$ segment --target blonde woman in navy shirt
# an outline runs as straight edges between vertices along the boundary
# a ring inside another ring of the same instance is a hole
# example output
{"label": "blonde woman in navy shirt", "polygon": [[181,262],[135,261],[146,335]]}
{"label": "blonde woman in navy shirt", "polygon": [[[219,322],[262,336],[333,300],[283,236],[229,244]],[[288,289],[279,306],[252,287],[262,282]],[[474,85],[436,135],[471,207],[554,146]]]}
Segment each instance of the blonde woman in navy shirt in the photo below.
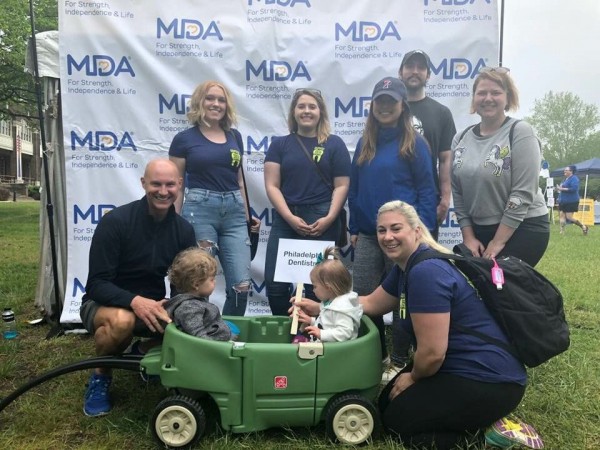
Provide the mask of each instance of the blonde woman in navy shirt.
{"label": "blonde woman in navy shirt", "polygon": [[[185,201],[177,200],[176,210],[191,223],[200,246],[209,249],[220,261],[226,281],[226,299],[222,314],[241,316],[245,313],[250,282],[250,245],[247,228],[247,221],[250,216],[245,199],[242,172],[243,147],[240,133],[232,127],[236,120],[235,108],[231,94],[223,84],[216,81],[206,81],[195,89],[190,101],[188,117],[193,126],[177,134],[173,140],[169,152],[170,159],[177,165],[185,183]],[[253,219],[253,226],[259,226],[259,219]]]}
{"label": "blonde woman in navy shirt", "polygon": [[[405,270],[415,255],[429,248],[448,253],[446,249],[435,241],[414,208],[403,201],[390,201],[381,206],[377,214],[377,239],[382,251],[395,264],[386,279],[371,294],[358,297],[364,313],[370,315],[380,315],[395,310],[400,311],[400,325],[415,343],[415,352],[411,362],[387,384],[379,396],[379,408],[383,424],[389,433],[398,437],[406,448],[446,450],[465,447],[466,442],[481,444],[484,439],[493,446],[508,448],[518,444],[534,448],[542,448],[541,439],[530,425],[505,417],[517,407],[525,394],[527,375],[524,365],[505,349],[466,333],[450,325],[455,324],[472,329],[505,343],[510,342],[464,275],[450,262],[438,259],[428,259],[414,266],[406,276]],[[319,304],[304,298],[299,305],[306,314],[313,315],[319,312]]]}

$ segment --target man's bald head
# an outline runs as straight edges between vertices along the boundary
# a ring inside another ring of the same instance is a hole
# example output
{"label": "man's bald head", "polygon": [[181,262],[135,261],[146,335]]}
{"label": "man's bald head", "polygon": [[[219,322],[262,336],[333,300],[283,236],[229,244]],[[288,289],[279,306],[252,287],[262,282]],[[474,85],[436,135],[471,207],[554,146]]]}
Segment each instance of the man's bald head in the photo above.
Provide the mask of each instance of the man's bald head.
{"label": "man's bald head", "polygon": [[150,215],[154,217],[155,220],[159,221],[165,218],[170,208],[176,200],[179,194],[182,184],[182,178],[180,177],[178,168],[173,162],[167,159],[162,158],[151,160],[146,166],[144,175],[141,179],[142,186],[146,193],[146,198],[148,202]]}

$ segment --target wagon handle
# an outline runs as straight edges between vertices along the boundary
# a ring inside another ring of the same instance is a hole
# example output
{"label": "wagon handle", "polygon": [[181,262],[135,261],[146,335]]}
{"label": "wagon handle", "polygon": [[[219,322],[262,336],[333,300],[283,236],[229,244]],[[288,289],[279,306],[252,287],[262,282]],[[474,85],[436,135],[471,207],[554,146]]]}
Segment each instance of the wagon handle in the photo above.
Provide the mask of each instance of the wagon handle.
{"label": "wagon handle", "polygon": [[290,332],[291,335],[296,335],[298,330],[298,306],[295,305],[301,301],[302,297],[303,287],[303,283],[297,283],[296,289],[296,293],[294,302],[294,307],[292,315],[292,322]]}

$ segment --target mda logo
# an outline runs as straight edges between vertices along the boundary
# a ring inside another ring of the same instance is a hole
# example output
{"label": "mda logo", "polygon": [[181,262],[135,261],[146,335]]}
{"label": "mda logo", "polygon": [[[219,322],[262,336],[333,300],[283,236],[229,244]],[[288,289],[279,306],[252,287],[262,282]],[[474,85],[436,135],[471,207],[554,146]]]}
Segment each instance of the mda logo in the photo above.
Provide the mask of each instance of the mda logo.
{"label": "mda logo", "polygon": [[298,78],[305,78],[307,82],[312,80],[311,76],[305,64],[301,61],[294,64],[286,61],[268,60],[263,60],[256,68],[250,60],[246,60],[246,81],[250,81],[253,76],[264,81],[294,81]]}
{"label": "mda logo", "polygon": [[362,97],[352,97],[346,104],[342,98],[337,97],[335,98],[334,109],[334,115],[336,119],[346,114],[350,114],[354,118],[361,118],[368,117],[371,103],[371,96],[364,96]]}
{"label": "mda logo", "polygon": [[84,71],[86,76],[95,76],[104,77],[113,75],[117,77],[122,74],[128,74],[132,77],[136,76],[132,66],[127,57],[123,56],[120,60],[107,55],[98,54],[98,55],[85,55],[82,60],[78,62],[72,55],[67,54],[67,71],[68,75],[72,75],[75,71],[79,72]]}
{"label": "mda logo", "polygon": [[481,58],[475,62],[469,60],[464,58],[444,58],[437,67],[431,62],[431,70],[436,75],[442,75],[443,79],[459,79],[475,78],[479,72],[480,69],[486,65],[485,60]]}
{"label": "mda logo", "polygon": [[157,17],[157,33],[156,37],[160,38],[164,36],[171,36],[176,39],[195,40],[205,40],[212,37],[222,41],[223,37],[216,22],[212,21],[207,25],[195,19],[174,19],[168,24],[167,24]]}
{"label": "mda logo", "polygon": [[74,224],[78,224],[81,221],[89,221],[92,225],[97,225],[102,217],[107,213],[111,211],[117,207],[111,204],[94,204],[90,205],[86,208],[76,204],[74,204],[73,208],[73,218]]}
{"label": "mda logo", "polygon": [[75,131],[71,131],[71,149],[74,150],[86,147],[91,151],[109,151],[116,150],[118,151],[124,148],[129,148],[134,151],[138,151],[130,132],[124,132],[120,136],[111,131],[88,131],[84,136],[79,136]]}
{"label": "mda logo", "polygon": [[176,114],[180,115],[184,115],[188,113],[189,107],[189,102],[191,98],[191,95],[185,94],[175,94],[169,99],[161,94],[160,93],[158,97],[159,103],[159,113],[163,114],[168,111],[172,111],[174,110]]}
{"label": "mda logo", "polygon": [[462,6],[469,5],[473,4],[477,2],[479,3],[484,2],[490,4],[492,0],[433,0],[424,0],[424,6],[433,6],[433,5],[437,6],[441,5],[442,6]]}
{"label": "mda logo", "polygon": [[309,0],[248,0],[248,6],[253,6],[255,2],[259,4],[261,3],[265,5],[275,5],[287,7],[293,7],[297,4],[303,4],[308,8],[312,7]]}
{"label": "mda logo", "polygon": [[370,42],[379,40],[382,41],[388,38],[392,38],[400,41],[401,37],[395,25],[392,21],[387,22],[387,24],[380,24],[375,22],[363,21],[353,21],[346,29],[342,24],[338,23],[335,24],[335,40],[338,41],[343,37],[350,38],[355,42]]}

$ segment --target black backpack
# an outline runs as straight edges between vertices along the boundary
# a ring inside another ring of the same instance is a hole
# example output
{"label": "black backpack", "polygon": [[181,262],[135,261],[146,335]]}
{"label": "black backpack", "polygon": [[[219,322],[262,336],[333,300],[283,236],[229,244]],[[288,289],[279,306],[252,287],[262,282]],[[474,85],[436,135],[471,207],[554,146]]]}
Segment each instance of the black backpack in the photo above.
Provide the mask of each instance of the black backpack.
{"label": "black backpack", "polygon": [[[429,249],[415,255],[405,270],[407,282],[410,269],[420,262],[432,258],[452,260],[454,264],[470,281],[494,318],[510,340],[510,345],[472,329],[456,324],[450,325],[456,330],[476,336],[485,341],[507,350],[528,367],[535,367],[568,349],[570,342],[568,325],[566,321],[561,293],[550,281],[529,265],[517,258],[508,256],[496,259],[497,265],[503,270],[504,284],[500,290],[493,281],[491,271],[494,266],[494,261],[478,257],[443,253]],[[463,246],[457,246],[454,250],[464,254]]]}

